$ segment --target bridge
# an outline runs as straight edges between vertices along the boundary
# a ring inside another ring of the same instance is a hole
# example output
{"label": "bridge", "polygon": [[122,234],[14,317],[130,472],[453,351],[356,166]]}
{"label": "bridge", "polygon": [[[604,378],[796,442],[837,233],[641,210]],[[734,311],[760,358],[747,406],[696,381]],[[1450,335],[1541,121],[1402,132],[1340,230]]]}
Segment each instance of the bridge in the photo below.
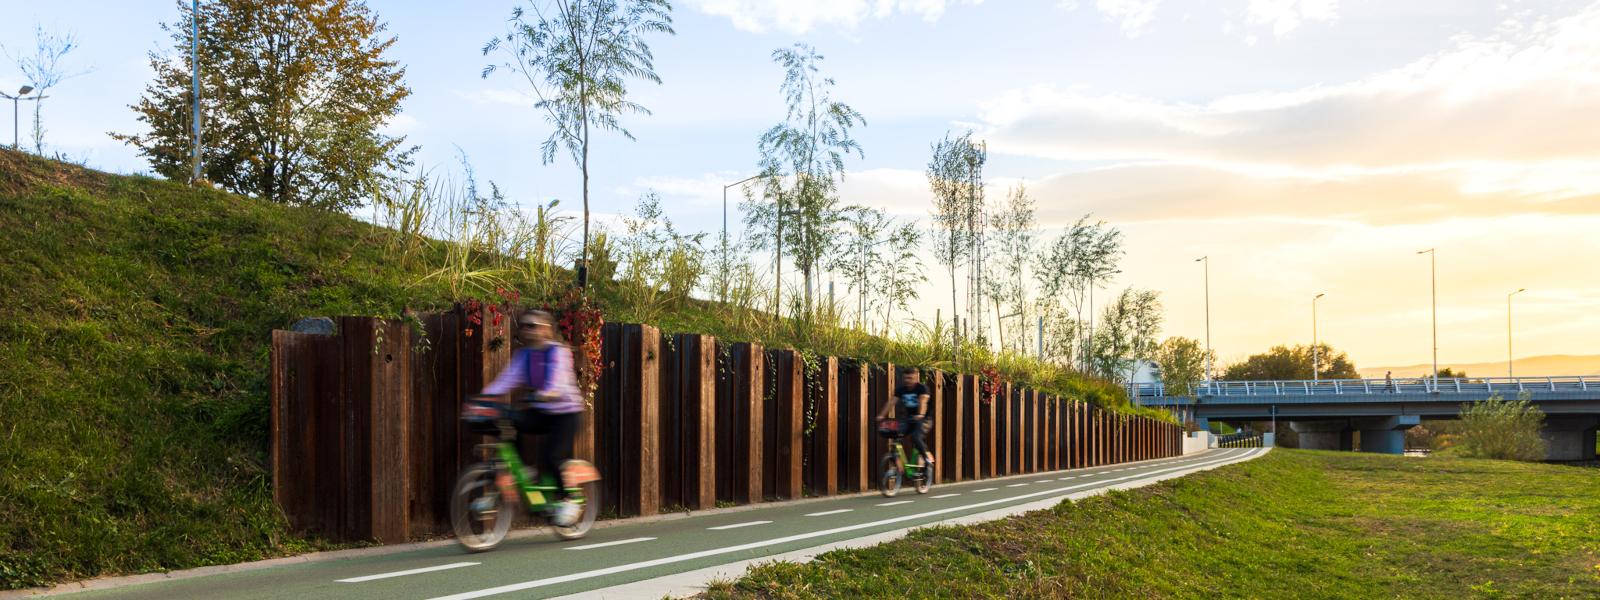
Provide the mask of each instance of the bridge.
{"label": "bridge", "polygon": [[1549,446],[1549,460],[1587,460],[1595,457],[1596,431],[1600,424],[1600,376],[1565,376],[1557,377],[1506,377],[1308,380],[1278,381],[1222,381],[1198,382],[1174,391],[1159,383],[1129,384],[1128,395],[1141,405],[1185,411],[1202,424],[1210,420],[1288,420],[1305,449],[1352,450],[1354,433],[1360,431],[1360,451],[1402,453],[1405,430],[1419,424],[1422,417],[1449,418],[1457,416],[1463,404],[1483,401],[1496,394],[1511,400],[1524,395],[1547,415],[1544,436]]}

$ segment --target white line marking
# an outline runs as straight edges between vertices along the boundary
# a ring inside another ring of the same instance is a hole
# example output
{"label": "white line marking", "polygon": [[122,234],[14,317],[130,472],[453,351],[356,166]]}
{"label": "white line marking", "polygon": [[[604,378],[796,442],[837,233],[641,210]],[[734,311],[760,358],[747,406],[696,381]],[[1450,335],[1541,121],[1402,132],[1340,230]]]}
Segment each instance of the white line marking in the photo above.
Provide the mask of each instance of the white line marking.
{"label": "white line marking", "polygon": [[833,510],[806,514],[803,516],[810,517],[825,516],[844,513],[853,511],[853,509],[839,509],[837,510]]}
{"label": "white line marking", "polygon": [[1067,481],[1076,478],[1075,476],[1071,476],[1067,477],[1059,478],[1058,481]]}
{"label": "white line marking", "polygon": [[985,492],[994,491],[998,489],[999,488],[995,488],[991,487],[992,488],[987,488],[976,490],[974,491],[977,492]]}
{"label": "white line marking", "polygon": [[934,499],[940,499],[958,496],[961,495],[958,493],[949,493],[931,497]]}
{"label": "white line marking", "polygon": [[762,520],[760,521],[755,521],[728,525],[706,528],[709,530],[726,530],[773,523],[769,520]]}
{"label": "white line marking", "polygon": [[1037,481],[1034,483],[1046,484],[1051,483],[1054,481],[1048,479],[1044,480]]}
{"label": "white line marking", "polygon": [[1028,484],[1024,482],[1025,483],[1019,483],[1007,485],[1006,487],[1011,488],[1020,487],[1028,485]]}
{"label": "white line marking", "polygon": [[481,563],[475,562],[457,562],[443,565],[386,573],[337,580],[338,583],[358,583],[389,578],[432,572],[457,568],[479,565]]}
{"label": "white line marking", "polygon": [[[778,545],[952,513],[971,510],[1030,498],[1069,494],[1073,491],[1081,488],[1152,476],[1156,474],[1188,470],[1192,467],[1175,467],[1170,469],[1098,482],[1073,485],[1017,496],[883,519],[878,521],[856,524],[719,548],[711,549],[604,568],[437,597],[431,600],[469,600],[632,571]],[[1229,453],[1205,464],[1221,465],[1241,460],[1258,452],[1253,450],[1240,454]]]}
{"label": "white line marking", "polygon": [[639,542],[650,541],[657,539],[653,537],[640,537],[635,538],[577,546],[567,547],[566,550],[583,550],[601,548],[627,544]]}
{"label": "white line marking", "polygon": [[903,500],[901,501],[895,501],[878,504],[874,506],[882,507],[893,506],[907,504],[914,502],[910,500]]}

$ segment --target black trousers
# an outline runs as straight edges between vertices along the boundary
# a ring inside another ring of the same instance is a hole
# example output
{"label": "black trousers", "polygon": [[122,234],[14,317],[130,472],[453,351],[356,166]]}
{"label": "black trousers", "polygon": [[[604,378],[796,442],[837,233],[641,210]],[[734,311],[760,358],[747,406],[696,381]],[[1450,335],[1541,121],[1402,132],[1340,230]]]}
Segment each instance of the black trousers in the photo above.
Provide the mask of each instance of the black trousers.
{"label": "black trousers", "polygon": [[900,431],[911,443],[918,451],[925,455],[931,454],[925,442],[925,434],[922,419],[918,419],[911,415],[900,417],[899,422]]}
{"label": "black trousers", "polygon": [[515,419],[516,427],[520,434],[540,436],[537,448],[537,458],[536,467],[542,476],[547,474],[554,478],[558,487],[556,494],[558,499],[565,496],[565,490],[561,486],[561,465],[572,457],[574,439],[578,430],[582,413],[558,414],[545,413],[536,409],[525,409],[518,412]]}

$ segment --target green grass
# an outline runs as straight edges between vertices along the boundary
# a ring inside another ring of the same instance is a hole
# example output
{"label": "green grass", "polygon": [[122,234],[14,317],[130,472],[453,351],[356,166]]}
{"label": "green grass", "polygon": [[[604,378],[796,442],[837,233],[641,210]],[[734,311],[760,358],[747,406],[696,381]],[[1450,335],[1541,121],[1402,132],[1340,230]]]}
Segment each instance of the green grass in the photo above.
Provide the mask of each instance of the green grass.
{"label": "green grass", "polygon": [[379,231],[342,215],[271,206],[228,194],[199,191],[154,179],[106,175],[6,151],[0,153],[0,291],[0,437],[0,590],[99,575],[229,563],[322,548],[328,544],[291,535],[271,501],[266,457],[268,333],[306,315],[397,314],[408,303],[421,307],[446,301],[442,289],[408,286],[418,275],[391,267],[373,238]]}
{"label": "green grass", "polygon": [[1484,460],[1420,458],[1278,450],[1261,459],[1131,491],[1119,492],[987,524],[920,529],[902,540],[869,548],[830,552],[807,564],[777,563],[756,567],[738,582],[719,582],[705,595],[711,598],[899,597],[1014,598],[1096,597],[1185,598],[1218,597],[1277,598],[1591,598],[1600,596],[1600,469]]}

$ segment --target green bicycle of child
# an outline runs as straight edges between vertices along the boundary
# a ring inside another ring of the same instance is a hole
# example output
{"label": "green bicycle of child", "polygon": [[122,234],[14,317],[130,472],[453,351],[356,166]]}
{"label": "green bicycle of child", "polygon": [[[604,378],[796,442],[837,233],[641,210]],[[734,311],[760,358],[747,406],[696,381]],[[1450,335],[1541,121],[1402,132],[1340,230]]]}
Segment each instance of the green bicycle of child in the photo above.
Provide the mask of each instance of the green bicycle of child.
{"label": "green bicycle of child", "polygon": [[556,506],[557,485],[551,474],[529,474],[517,452],[517,433],[503,404],[474,397],[465,404],[462,421],[473,432],[494,436],[496,441],[475,445],[475,453],[482,457],[482,462],[467,466],[459,477],[452,495],[450,509],[452,527],[459,543],[469,551],[479,552],[493,549],[506,537],[516,518],[519,506],[535,518],[550,525],[560,538],[570,540],[583,538],[594,524],[600,509],[600,474],[594,466],[586,461],[575,459],[563,462],[560,477],[565,483],[568,500],[581,506],[581,514],[569,527],[558,526],[547,516]]}
{"label": "green bicycle of child", "polygon": [[[897,421],[886,419],[879,424],[878,433],[888,439],[890,447],[880,460],[878,473],[881,473],[880,490],[884,497],[894,497],[900,489],[903,481],[910,480],[919,494],[927,494],[931,488],[935,467],[914,447],[910,449],[911,460],[907,460],[906,450],[901,442],[902,433]],[[914,426],[928,427],[928,421],[922,421]]]}

